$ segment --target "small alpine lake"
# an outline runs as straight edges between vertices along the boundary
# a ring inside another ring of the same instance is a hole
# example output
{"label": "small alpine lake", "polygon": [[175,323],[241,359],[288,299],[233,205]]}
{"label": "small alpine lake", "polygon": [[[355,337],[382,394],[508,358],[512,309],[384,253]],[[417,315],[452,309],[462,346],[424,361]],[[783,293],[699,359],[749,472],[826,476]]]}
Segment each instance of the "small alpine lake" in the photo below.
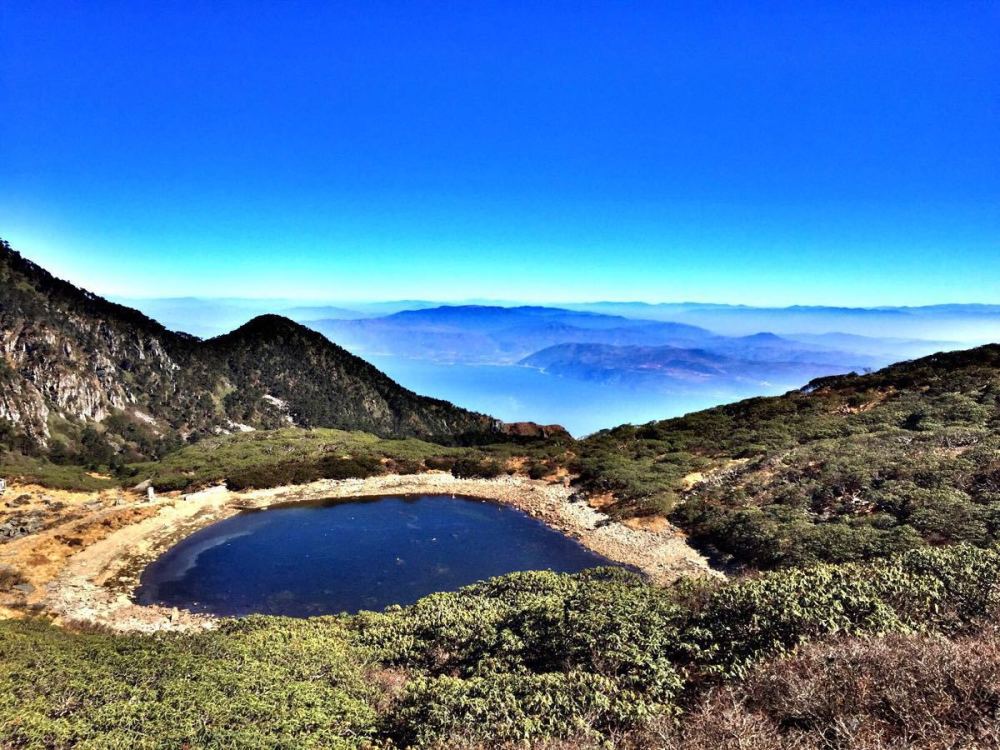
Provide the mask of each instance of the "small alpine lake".
{"label": "small alpine lake", "polygon": [[154,604],[223,616],[239,616],[256,613],[302,617],[380,609],[393,604],[409,604],[435,591],[450,591],[486,578],[516,571],[546,569],[566,573],[614,563],[517,509],[467,497],[420,495],[293,503],[258,511],[243,512],[199,530],[172,547],[144,570],[135,598],[141,604]]}

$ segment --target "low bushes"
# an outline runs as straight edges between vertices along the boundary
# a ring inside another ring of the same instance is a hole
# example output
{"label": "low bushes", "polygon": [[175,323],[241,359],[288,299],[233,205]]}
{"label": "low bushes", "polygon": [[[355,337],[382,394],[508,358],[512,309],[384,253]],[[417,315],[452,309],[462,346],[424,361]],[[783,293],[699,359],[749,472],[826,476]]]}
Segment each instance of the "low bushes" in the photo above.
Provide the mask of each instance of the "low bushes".
{"label": "low bushes", "polygon": [[807,569],[784,571],[722,587],[710,596],[687,627],[684,640],[691,663],[707,672],[731,677],[744,675],[748,667],[762,658],[785,652],[805,641],[833,633],[943,632],[957,634],[1000,611],[1000,554],[963,546],[914,551],[868,565],[817,566]]}
{"label": "low bushes", "polygon": [[[957,635],[1000,613],[1000,556],[995,552],[962,546],[952,548],[914,551],[875,564],[830,566],[780,572],[725,585],[689,583],[670,591],[654,588],[621,570],[601,570],[570,576],[541,573],[513,574],[450,594],[436,594],[409,608],[359,616],[352,621],[360,642],[384,663],[418,676],[401,698],[397,739],[408,742],[446,741],[450,737],[470,738],[481,727],[483,742],[543,737],[615,736],[639,731],[655,717],[664,720],[677,712],[681,694],[745,676],[762,661],[791,653],[800,644],[834,635],[864,635],[920,632]],[[581,700],[574,690],[587,683],[601,694]]]}
{"label": "low bushes", "polygon": [[[324,479],[360,478],[386,473],[413,474],[428,470],[448,471],[465,478],[494,478],[507,472],[505,467],[513,463],[523,464],[527,473],[534,477],[546,474],[563,464],[566,452],[564,442],[506,443],[474,447],[450,447],[413,439],[387,439],[364,433],[319,428],[313,429],[286,428],[275,430],[206,437],[155,462],[128,465],[118,475],[120,483],[133,485],[148,479],[157,490],[189,490],[223,482],[235,489],[260,489]],[[65,472],[69,467],[54,467]]]}
{"label": "low bushes", "polygon": [[84,466],[57,465],[44,458],[31,457],[17,453],[0,450],[0,474],[10,482],[16,480],[25,483],[38,484],[48,488],[73,491],[83,491],[94,492],[115,487],[119,484],[113,479],[94,475]]}
{"label": "low bushes", "polygon": [[0,746],[23,748],[75,748],[128,749],[180,747],[285,748],[355,748],[374,735],[377,719],[374,703],[378,694],[367,679],[363,656],[348,644],[337,622],[253,618],[226,626],[221,632],[185,637],[119,637],[100,634],[73,634],[36,622],[0,622]]}
{"label": "low bushes", "polygon": [[955,641],[937,636],[894,635],[884,638],[840,638],[806,646],[794,655],[766,663],[753,670],[743,683],[713,691],[696,703],[679,724],[660,723],[659,732],[637,737],[634,747],[657,747],[666,750],[760,750],[850,748],[857,750],[885,750],[889,748],[983,748],[1000,746],[1000,727],[995,718],[1000,699],[1000,643],[995,630],[990,629]]}
{"label": "low bushes", "polygon": [[236,491],[255,489],[261,489],[277,486],[308,483],[320,479],[320,473],[317,464],[313,462],[285,462],[267,465],[242,467],[231,471],[225,475],[225,482],[229,489]]}
{"label": "low bushes", "polygon": [[252,489],[260,489],[284,485],[303,484],[323,479],[338,480],[352,478],[364,478],[384,473],[385,468],[377,458],[370,456],[349,457],[325,456],[316,460],[287,462],[244,467],[229,472],[226,476],[226,484],[230,489],[238,491]]}
{"label": "low bushes", "polygon": [[6,564],[0,564],[0,592],[8,592],[12,590],[14,586],[22,584],[26,582],[23,574],[18,569]]}
{"label": "low bushes", "polygon": [[[823,565],[729,583],[693,582],[662,590],[621,569],[599,569],[569,576],[544,572],[516,573],[380,613],[301,620],[261,617],[226,622],[218,632],[196,636],[116,636],[66,633],[35,622],[0,622],[0,745],[25,748],[240,747],[515,747],[599,746],[613,739],[619,748],[727,748],[735,731],[749,748],[778,748],[789,736],[803,747],[877,747],[878,736],[907,747],[908,727],[933,729],[917,721],[924,710],[936,717],[938,736],[990,737],[988,720],[997,704],[995,640],[983,643],[980,662],[963,658],[944,638],[973,645],[975,632],[1000,614],[1000,553],[967,546],[912,551],[872,564]],[[846,733],[832,745],[821,744],[828,727]]]}
{"label": "low bushes", "polygon": [[363,478],[384,473],[385,469],[380,460],[373,456],[342,457],[338,456],[325,456],[315,463],[319,478],[336,480],[354,478]]}
{"label": "low bushes", "polygon": [[452,457],[430,456],[423,462],[427,469],[432,470],[451,471],[457,460]]}
{"label": "low bushes", "polygon": [[451,454],[460,454],[464,449],[449,448],[415,439],[382,439],[370,434],[330,429],[285,429],[207,437],[154,463],[136,464],[129,467],[131,485],[148,478],[157,489],[189,489],[224,482],[234,489],[265,488],[326,478],[335,479],[364,477],[391,471],[410,473],[421,470],[425,461],[437,458],[447,461]]}
{"label": "low bushes", "polygon": [[977,745],[981,747],[1000,746],[1000,730],[995,719],[1000,700],[1000,644],[994,631],[952,641],[938,637],[893,636],[885,639],[868,638],[811,645],[786,661],[769,663],[753,673],[743,690],[749,701],[749,707],[787,725],[785,717],[795,717],[796,734],[820,737],[831,732],[842,746],[875,748],[895,744],[913,747]]}
{"label": "low bushes", "polygon": [[505,472],[501,463],[495,459],[472,457],[461,457],[454,462],[451,468],[451,473],[458,478],[478,478],[489,479],[496,478]]}
{"label": "low bushes", "polygon": [[451,747],[452,738],[462,737],[472,741],[513,744],[543,737],[600,736],[595,724],[606,724],[607,720],[619,714],[629,714],[628,696],[617,695],[614,680],[586,672],[526,674],[500,673],[462,679],[446,676],[416,679],[410,684],[393,720],[395,739],[403,746]]}

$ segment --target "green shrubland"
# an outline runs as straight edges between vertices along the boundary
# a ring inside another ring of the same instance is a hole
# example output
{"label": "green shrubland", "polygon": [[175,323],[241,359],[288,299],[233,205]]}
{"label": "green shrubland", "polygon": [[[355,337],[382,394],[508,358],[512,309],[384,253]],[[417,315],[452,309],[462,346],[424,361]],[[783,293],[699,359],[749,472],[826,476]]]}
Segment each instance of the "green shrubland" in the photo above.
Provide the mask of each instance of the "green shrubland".
{"label": "green shrubland", "polygon": [[122,481],[132,484],[147,478],[160,490],[187,490],[224,482],[233,489],[262,488],[305,483],[319,479],[360,478],[388,473],[410,474],[430,470],[446,470],[462,477],[492,478],[505,473],[508,459],[526,455],[535,457],[537,465],[565,463],[566,441],[511,442],[475,447],[450,447],[413,438],[398,439],[380,438],[367,433],[318,428],[313,429],[286,428],[204,438],[157,461],[130,465]]}
{"label": "green shrubland", "polygon": [[368,677],[362,654],[350,645],[341,622],[252,618],[226,623],[219,632],[193,636],[113,636],[99,633],[73,634],[39,622],[0,622],[0,743],[3,747],[108,749],[206,747],[247,748],[354,748],[375,732],[377,690]]}
{"label": "green shrubland", "polygon": [[895,635],[966,639],[1000,613],[1000,553],[959,544],[948,548],[911,551],[872,563],[816,566],[727,583],[685,582],[669,589],[654,587],[627,571],[599,569],[569,576],[542,572],[513,574],[381,612],[303,620],[263,617],[224,622],[219,631],[197,635],[118,636],[91,632],[71,633],[35,621],[0,623],[0,745],[23,748],[480,747],[518,746],[560,740],[581,747],[609,742],[641,748],[652,734],[681,742],[675,731],[723,686],[738,692],[746,681],[761,680],[761,665],[793,663],[803,646],[839,638]]}
{"label": "green shrubland", "polygon": [[[225,622],[218,632],[192,636],[123,636],[58,630],[40,622],[0,622],[0,746],[16,748],[246,747],[665,748],[742,748],[958,746],[969,738],[987,747],[994,739],[1000,652],[992,625],[1000,609],[1000,349],[995,346],[908,362],[870,375],[826,378],[782,397],[750,400],[648,425],[618,427],[577,442],[568,439],[460,447],[334,430],[283,429],[205,438],[149,462],[101,467],[116,474],[112,481],[95,477],[83,466],[24,457],[11,445],[2,457],[4,473],[50,484],[91,489],[149,479],[160,489],[191,489],[219,482],[238,488],[441,469],[465,477],[490,477],[514,470],[539,478],[561,468],[578,474],[581,493],[611,493],[613,517],[666,514],[704,551],[743,576],[728,582],[688,581],[660,589],[621,569],[570,574],[517,573],[378,613],[308,620],[257,617]],[[147,438],[124,422],[114,427],[136,444]],[[86,443],[93,466],[104,453],[99,440]]]}
{"label": "green shrubland", "polygon": [[420,466],[428,458],[451,455],[459,450],[413,439],[383,439],[367,433],[318,428],[309,430],[286,428],[281,430],[263,431],[205,438],[158,461],[131,465],[132,482],[147,478],[159,489],[191,489],[224,482],[236,489],[269,487],[308,482],[321,478],[337,479],[370,476],[394,469],[397,465]]}
{"label": "green shrubland", "polygon": [[86,466],[56,464],[45,458],[28,456],[21,454],[0,451],[0,475],[9,481],[15,479],[24,483],[37,484],[54,489],[89,491],[96,491],[118,487],[120,482],[110,476],[94,475]]}
{"label": "green shrubland", "polygon": [[1000,746],[1000,725],[996,720],[996,707],[1000,701],[1000,639],[993,625],[956,639],[924,634],[895,634],[884,637],[828,638],[804,646],[794,654],[757,665],[744,680],[729,683],[702,695],[688,710],[682,723],[653,725],[631,748],[658,748],[662,750],[827,750],[834,747],[861,750],[963,748],[994,748]]}
{"label": "green shrubland", "polygon": [[870,559],[917,547],[962,542],[983,546],[1000,541],[1000,346],[993,345],[899,364],[869,375],[826,378],[780,397],[752,399],[642,426],[625,426],[603,431],[577,444],[575,466],[585,491],[614,493],[616,503],[609,512],[618,517],[662,513],[688,532],[691,540],[721,563],[760,569]]}

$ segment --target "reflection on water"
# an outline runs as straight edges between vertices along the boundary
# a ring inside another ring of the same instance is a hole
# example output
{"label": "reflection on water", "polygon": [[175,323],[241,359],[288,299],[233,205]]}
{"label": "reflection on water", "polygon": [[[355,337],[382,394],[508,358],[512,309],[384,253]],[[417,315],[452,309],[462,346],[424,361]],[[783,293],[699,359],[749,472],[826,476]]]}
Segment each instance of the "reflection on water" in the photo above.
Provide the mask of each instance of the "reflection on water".
{"label": "reflection on water", "polygon": [[519,570],[549,569],[566,573],[611,563],[518,510],[468,498],[422,496],[413,498],[388,497],[375,500],[300,504],[241,514],[203,529],[173,547],[144,571],[136,600],[222,615],[259,613],[306,616],[382,608],[391,604],[408,604],[432,592],[452,590],[485,578]]}

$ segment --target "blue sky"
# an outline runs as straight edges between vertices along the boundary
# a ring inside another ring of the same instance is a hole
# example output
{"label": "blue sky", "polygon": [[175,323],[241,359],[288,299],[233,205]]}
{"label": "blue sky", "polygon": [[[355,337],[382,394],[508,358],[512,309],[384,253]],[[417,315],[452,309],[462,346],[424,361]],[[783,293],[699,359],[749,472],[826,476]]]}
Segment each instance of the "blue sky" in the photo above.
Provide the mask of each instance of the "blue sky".
{"label": "blue sky", "polygon": [[850,305],[1000,302],[1000,8],[997,2],[512,2],[270,2],[99,3],[5,0],[0,15],[0,236],[59,274],[104,294],[299,297],[304,299],[491,298],[549,301],[606,299],[695,300],[775,305],[797,303]]}

